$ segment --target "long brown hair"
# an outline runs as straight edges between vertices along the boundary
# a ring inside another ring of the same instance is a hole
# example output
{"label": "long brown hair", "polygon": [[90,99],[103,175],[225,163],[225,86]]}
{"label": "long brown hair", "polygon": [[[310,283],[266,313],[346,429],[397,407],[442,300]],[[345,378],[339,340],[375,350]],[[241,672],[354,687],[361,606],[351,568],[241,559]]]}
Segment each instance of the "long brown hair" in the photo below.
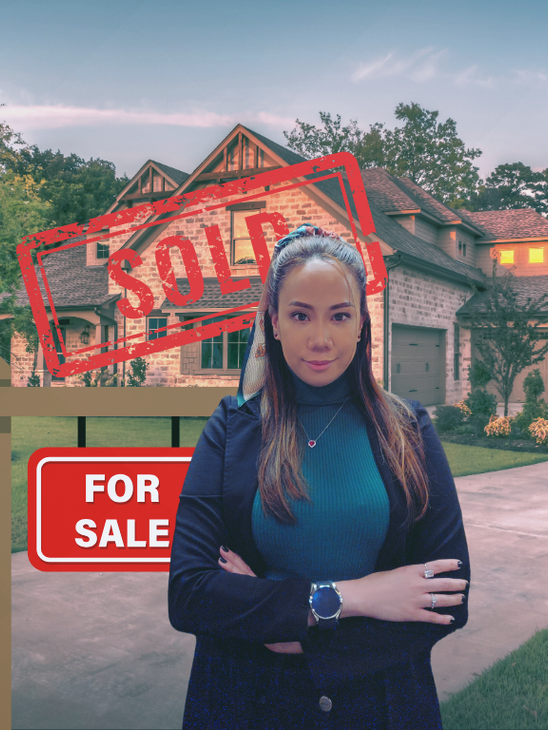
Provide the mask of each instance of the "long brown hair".
{"label": "long brown hair", "polygon": [[[291,270],[311,259],[325,260],[339,265],[344,275],[350,274],[355,278],[360,294],[360,313],[365,319],[354,358],[348,368],[349,379],[352,395],[365,414],[374,424],[382,452],[392,472],[399,481],[404,491],[407,504],[407,526],[411,525],[425,514],[428,503],[428,486],[425,468],[423,443],[413,411],[405,401],[381,388],[373,377],[371,362],[371,328],[366,299],[366,272],[359,253],[352,246],[333,236],[314,235],[296,239],[283,248],[272,260],[266,282],[267,300],[272,311],[278,312],[279,295],[285,279]],[[258,466],[259,487],[264,511],[284,523],[296,523],[289,500],[308,499],[307,486],[301,471],[302,455],[297,438],[297,416],[294,384],[283,354],[281,343],[274,338],[271,319],[268,311],[265,315],[265,384],[261,395],[262,442]]]}

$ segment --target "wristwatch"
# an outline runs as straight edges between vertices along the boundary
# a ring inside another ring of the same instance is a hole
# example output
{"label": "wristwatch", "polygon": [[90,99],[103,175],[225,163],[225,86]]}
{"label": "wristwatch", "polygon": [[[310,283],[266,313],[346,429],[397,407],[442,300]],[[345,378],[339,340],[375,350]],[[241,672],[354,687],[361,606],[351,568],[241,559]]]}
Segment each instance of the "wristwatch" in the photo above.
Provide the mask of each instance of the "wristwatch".
{"label": "wristwatch", "polygon": [[343,598],[335,583],[330,581],[319,583],[312,583],[309,604],[313,615],[318,625],[318,629],[336,629],[339,624],[338,620],[342,610]]}

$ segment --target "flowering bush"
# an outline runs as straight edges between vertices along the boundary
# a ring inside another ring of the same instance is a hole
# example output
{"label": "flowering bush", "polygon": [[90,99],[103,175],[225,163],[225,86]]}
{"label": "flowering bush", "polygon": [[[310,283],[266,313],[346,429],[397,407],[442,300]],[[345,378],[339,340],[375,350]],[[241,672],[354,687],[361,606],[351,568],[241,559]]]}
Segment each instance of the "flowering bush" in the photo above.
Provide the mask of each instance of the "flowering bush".
{"label": "flowering bush", "polygon": [[506,437],[510,435],[511,429],[510,419],[507,417],[497,417],[495,414],[490,417],[489,423],[485,427],[486,436],[499,437]]}
{"label": "flowering bush", "polygon": [[454,404],[454,407],[458,408],[462,413],[465,421],[466,420],[472,415],[472,412],[464,400],[462,400]]}
{"label": "flowering bush", "polygon": [[542,418],[538,418],[532,422],[528,429],[532,436],[536,441],[538,445],[548,445],[548,420]]}

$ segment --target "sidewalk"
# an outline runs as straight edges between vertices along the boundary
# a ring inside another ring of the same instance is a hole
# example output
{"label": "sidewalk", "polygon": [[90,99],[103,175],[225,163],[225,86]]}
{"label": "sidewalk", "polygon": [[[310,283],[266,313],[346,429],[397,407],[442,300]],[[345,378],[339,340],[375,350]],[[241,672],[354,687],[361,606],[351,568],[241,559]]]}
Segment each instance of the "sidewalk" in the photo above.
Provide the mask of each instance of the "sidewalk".
{"label": "sidewalk", "polygon": [[[195,638],[174,631],[168,623],[166,603],[167,573],[43,573],[31,567],[26,552],[12,555],[13,729],[127,730],[180,728]],[[548,583],[539,577],[548,575],[548,463],[456,479],[468,537],[472,567],[469,623],[464,629],[446,638],[433,649],[433,666],[440,700],[465,686],[486,668],[527,640],[534,632],[548,625]]]}

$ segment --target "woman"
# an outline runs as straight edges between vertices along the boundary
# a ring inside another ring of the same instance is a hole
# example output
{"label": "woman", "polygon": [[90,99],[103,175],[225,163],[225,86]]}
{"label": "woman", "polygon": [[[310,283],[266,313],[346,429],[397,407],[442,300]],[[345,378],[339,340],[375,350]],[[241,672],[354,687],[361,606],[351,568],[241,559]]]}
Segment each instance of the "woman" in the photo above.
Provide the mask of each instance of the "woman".
{"label": "woman", "polygon": [[173,545],[169,591],[170,620],[176,629],[197,635],[197,644],[185,707],[184,729],[234,730],[407,728],[414,730],[442,727],[429,656],[434,643],[467,622],[468,554],[457,494],[443,450],[425,409],[380,390],[371,370],[371,333],[365,293],[365,269],[357,251],[339,238],[307,223],[277,243],[248,347],[237,399],[225,397],[206,426],[196,448],[182,492]]}

